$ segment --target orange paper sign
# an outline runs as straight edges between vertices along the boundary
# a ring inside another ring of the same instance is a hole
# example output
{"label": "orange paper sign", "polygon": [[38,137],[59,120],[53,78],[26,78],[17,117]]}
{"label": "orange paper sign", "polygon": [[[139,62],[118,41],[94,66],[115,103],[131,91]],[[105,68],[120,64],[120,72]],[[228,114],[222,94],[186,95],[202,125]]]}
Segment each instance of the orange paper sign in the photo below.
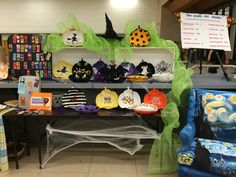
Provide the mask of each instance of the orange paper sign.
{"label": "orange paper sign", "polygon": [[47,93],[37,92],[33,92],[30,100],[30,109],[43,110],[52,110],[52,93]]}

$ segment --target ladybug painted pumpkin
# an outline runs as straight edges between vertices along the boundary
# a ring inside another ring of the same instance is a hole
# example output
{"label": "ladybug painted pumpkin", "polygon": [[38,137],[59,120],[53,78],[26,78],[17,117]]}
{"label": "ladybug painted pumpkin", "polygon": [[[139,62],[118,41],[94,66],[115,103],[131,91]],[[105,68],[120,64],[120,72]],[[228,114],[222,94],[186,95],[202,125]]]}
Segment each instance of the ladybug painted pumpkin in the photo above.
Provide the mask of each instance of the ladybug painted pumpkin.
{"label": "ladybug painted pumpkin", "polygon": [[139,25],[138,28],[133,31],[130,35],[130,45],[133,46],[141,47],[148,46],[150,44],[151,38],[150,33],[146,30],[142,28]]}
{"label": "ladybug painted pumpkin", "polygon": [[142,62],[136,67],[138,72],[138,74],[150,77],[155,73],[155,69],[153,65],[150,63],[146,62],[142,60]]}
{"label": "ladybug painted pumpkin", "polygon": [[0,80],[6,79],[8,76],[8,68],[7,64],[3,63],[4,62],[0,61]]}
{"label": "ladybug painted pumpkin", "polygon": [[72,69],[72,75],[69,76],[69,79],[75,82],[85,82],[89,81],[92,75],[93,71],[92,67],[89,63],[85,62],[82,58],[81,61],[80,61],[73,66]]}

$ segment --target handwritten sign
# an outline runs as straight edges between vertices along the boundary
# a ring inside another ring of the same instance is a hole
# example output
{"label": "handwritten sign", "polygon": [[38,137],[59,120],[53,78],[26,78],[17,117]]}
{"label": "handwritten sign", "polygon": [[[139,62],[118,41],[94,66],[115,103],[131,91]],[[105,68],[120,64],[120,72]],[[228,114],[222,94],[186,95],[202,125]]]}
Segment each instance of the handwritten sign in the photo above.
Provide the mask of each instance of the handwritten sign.
{"label": "handwritten sign", "polygon": [[205,14],[187,13],[181,13],[181,34],[182,48],[189,48],[210,49],[216,49],[228,51],[231,51],[227,25],[227,18],[226,16],[216,15]]}

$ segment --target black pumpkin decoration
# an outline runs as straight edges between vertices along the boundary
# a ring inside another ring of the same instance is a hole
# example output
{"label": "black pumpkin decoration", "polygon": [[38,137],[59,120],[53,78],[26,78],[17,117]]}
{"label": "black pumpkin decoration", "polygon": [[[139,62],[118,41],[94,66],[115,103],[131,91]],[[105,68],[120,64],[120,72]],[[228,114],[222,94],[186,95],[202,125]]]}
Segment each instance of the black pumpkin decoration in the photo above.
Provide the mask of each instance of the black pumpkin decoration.
{"label": "black pumpkin decoration", "polygon": [[107,65],[103,67],[100,72],[103,76],[107,82],[123,82],[125,79],[124,74],[125,76],[125,72],[127,72],[127,70],[121,66],[118,66],[116,69],[116,65]]}
{"label": "black pumpkin decoration", "polygon": [[80,61],[73,66],[72,69],[72,75],[68,76],[70,77],[68,78],[74,82],[85,82],[89,81],[92,75],[93,71],[92,66],[90,64],[86,62],[82,59],[80,60],[82,61]]}
{"label": "black pumpkin decoration", "polygon": [[153,65],[151,63],[145,62],[143,59],[142,62],[136,67],[137,69],[138,74],[150,77],[155,73],[155,69]]}

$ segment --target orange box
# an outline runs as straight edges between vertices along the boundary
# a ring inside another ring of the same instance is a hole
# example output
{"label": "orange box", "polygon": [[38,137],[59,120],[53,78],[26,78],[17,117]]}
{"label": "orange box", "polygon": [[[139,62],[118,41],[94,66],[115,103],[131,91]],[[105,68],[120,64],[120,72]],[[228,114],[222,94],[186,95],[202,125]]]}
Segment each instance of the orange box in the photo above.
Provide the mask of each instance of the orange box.
{"label": "orange box", "polygon": [[29,107],[30,109],[39,110],[52,110],[52,93],[37,92],[33,92],[31,97],[30,100],[30,107]]}

